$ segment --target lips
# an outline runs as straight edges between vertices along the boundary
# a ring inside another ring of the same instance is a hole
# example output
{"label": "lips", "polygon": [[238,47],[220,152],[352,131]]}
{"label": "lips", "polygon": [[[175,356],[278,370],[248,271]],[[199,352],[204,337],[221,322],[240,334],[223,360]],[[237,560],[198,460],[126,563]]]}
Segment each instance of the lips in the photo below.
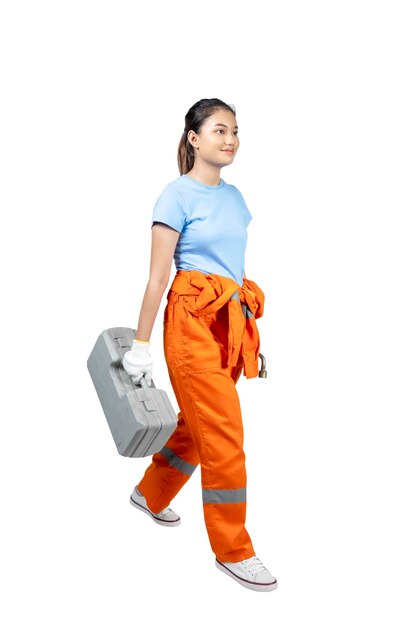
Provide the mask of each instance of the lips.
{"label": "lips", "polygon": [[222,150],[222,151],[230,153],[234,153],[234,150]]}

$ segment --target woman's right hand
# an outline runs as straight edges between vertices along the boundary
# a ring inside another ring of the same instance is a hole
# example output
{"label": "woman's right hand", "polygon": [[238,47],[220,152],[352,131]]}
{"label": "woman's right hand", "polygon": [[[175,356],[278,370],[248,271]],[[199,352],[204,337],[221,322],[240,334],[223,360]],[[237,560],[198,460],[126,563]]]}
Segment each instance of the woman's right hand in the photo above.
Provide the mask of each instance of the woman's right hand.
{"label": "woman's right hand", "polygon": [[132,378],[134,384],[138,384],[141,377],[144,375],[146,381],[150,386],[153,366],[153,360],[149,353],[149,344],[141,343],[133,340],[131,350],[126,352],[123,358],[122,364],[125,370]]}

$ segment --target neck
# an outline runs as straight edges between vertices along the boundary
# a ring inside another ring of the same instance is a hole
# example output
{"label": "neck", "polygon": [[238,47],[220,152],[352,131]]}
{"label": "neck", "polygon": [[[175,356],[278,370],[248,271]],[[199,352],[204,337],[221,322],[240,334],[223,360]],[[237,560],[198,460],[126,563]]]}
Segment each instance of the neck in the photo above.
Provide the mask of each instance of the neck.
{"label": "neck", "polygon": [[217,186],[221,182],[220,175],[220,168],[216,166],[210,166],[206,164],[203,167],[196,162],[193,167],[187,174],[189,176],[207,185],[213,186]]}

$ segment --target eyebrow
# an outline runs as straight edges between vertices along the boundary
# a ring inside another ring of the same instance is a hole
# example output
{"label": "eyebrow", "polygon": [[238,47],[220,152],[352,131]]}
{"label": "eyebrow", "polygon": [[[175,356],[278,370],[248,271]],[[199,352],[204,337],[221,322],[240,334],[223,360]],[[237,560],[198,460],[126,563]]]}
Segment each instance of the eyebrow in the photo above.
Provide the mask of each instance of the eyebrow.
{"label": "eyebrow", "polygon": [[[228,127],[228,125],[220,123],[218,123],[213,126],[222,126],[226,128]],[[238,129],[238,127],[236,124],[235,129]]]}

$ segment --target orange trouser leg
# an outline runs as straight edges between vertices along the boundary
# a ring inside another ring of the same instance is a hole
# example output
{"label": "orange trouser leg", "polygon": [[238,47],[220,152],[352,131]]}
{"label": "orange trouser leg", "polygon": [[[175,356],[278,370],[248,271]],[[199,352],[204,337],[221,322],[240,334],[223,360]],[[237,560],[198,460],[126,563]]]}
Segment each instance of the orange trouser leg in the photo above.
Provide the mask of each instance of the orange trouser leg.
{"label": "orange trouser leg", "polygon": [[238,561],[254,556],[254,550],[245,526],[246,510],[246,476],[241,409],[236,384],[242,370],[242,361],[230,369],[227,365],[227,311],[224,306],[216,312],[206,316],[195,316],[183,306],[183,296],[170,292],[164,316],[164,348],[170,378],[180,409],[178,426],[161,452],[154,455],[152,461],[139,485],[151,510],[157,512],[169,505],[170,501],[188,479],[197,465],[201,463],[202,495],[205,521],[211,546],[218,559],[222,561]]}
{"label": "orange trouser leg", "polygon": [[147,469],[138,487],[145,497],[150,510],[156,513],[167,507],[178,492],[188,480],[199,463],[199,457],[187,425],[180,410],[178,414],[177,427],[161,451],[153,455],[151,464]]}

